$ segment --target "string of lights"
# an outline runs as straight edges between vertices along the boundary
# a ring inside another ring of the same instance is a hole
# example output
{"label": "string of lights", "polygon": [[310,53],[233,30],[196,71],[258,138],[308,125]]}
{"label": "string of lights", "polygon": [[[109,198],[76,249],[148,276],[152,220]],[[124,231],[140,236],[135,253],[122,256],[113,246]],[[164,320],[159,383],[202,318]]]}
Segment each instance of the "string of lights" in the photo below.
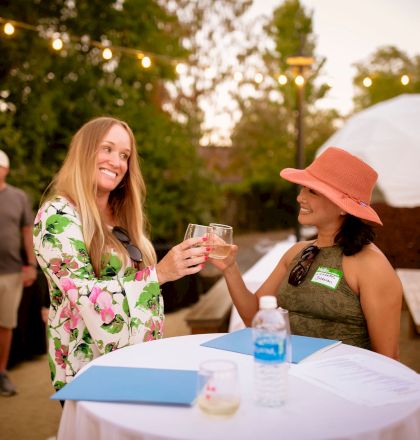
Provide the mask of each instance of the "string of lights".
{"label": "string of lights", "polygon": [[145,69],[151,68],[154,62],[158,60],[169,62],[175,66],[175,69],[179,74],[182,69],[183,62],[165,55],[157,54],[151,52],[138,49],[121,46],[117,46],[107,43],[91,40],[86,41],[86,37],[82,38],[71,36],[66,32],[55,32],[44,28],[42,25],[36,26],[26,23],[2,17],[0,17],[0,23],[4,34],[8,37],[13,37],[16,33],[18,29],[22,29],[36,32],[42,38],[50,40],[50,45],[53,50],[58,52],[64,49],[67,44],[80,44],[84,45],[87,43],[91,46],[100,50],[102,57],[105,61],[109,61],[114,58],[116,54],[124,54],[136,57],[139,61],[141,66]]}
{"label": "string of lights", "polygon": [[[102,57],[105,61],[110,61],[118,54],[124,54],[136,57],[139,61],[142,68],[147,69],[151,68],[157,59],[171,63],[174,67],[178,75],[184,74],[187,69],[187,62],[166,55],[158,54],[134,48],[113,45],[107,41],[106,43],[88,39],[71,36],[66,32],[56,32],[46,28],[41,25],[36,26],[15,20],[0,17],[0,23],[2,27],[3,34],[7,37],[13,37],[16,33],[17,29],[22,29],[35,32],[42,38],[50,40],[50,45],[53,50],[58,52],[65,49],[66,45],[72,44],[89,45],[100,50]],[[286,74],[282,73],[275,78],[281,87],[288,83],[289,79]],[[302,87],[305,82],[304,76],[295,74],[292,79],[298,87]],[[256,72],[253,79],[256,84],[261,84],[264,80],[264,76],[261,72]],[[362,85],[367,88],[372,86],[374,81],[371,77],[367,76],[362,80]],[[237,71],[233,73],[233,78],[236,82],[240,82],[245,78],[241,72]],[[400,77],[401,84],[405,86],[410,83],[410,77],[405,74]]]}
{"label": "string of lights", "polygon": [[[160,59],[173,64],[178,75],[182,75],[186,73],[188,63],[184,60],[175,59],[165,55],[156,54],[151,52],[138,49],[114,45],[93,40],[86,41],[86,37],[79,38],[71,36],[66,32],[61,33],[45,29],[42,25],[36,26],[15,20],[0,17],[0,22],[4,34],[8,37],[14,37],[18,28],[35,32],[42,38],[50,40],[50,46],[53,50],[58,52],[65,49],[66,45],[73,44],[79,44],[84,45],[87,43],[101,51],[102,58],[106,61],[112,60],[116,54],[125,54],[136,57],[139,61],[142,68],[147,69],[151,68],[155,60]],[[264,79],[264,75],[259,72],[254,73],[253,81],[257,84],[261,84]],[[286,74],[280,74],[275,78],[280,85],[285,85],[288,81]],[[244,80],[244,74],[236,70],[233,74],[233,79],[238,83]],[[297,83],[303,78],[297,78]]]}

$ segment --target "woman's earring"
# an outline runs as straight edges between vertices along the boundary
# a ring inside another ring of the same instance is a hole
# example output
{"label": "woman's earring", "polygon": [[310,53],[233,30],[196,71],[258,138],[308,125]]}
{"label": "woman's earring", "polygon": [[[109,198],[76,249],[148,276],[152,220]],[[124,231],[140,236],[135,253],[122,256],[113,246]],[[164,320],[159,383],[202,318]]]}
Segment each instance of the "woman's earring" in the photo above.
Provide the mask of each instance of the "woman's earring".
{"label": "woman's earring", "polygon": [[343,211],[341,211],[340,214],[342,216],[346,215],[347,213]]}

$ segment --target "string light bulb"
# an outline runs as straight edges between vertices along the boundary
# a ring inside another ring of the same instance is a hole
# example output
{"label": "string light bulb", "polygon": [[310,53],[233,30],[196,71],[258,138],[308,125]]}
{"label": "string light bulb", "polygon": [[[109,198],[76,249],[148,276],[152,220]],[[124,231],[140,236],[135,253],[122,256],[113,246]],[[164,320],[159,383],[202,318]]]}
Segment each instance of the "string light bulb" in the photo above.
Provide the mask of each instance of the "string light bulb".
{"label": "string light bulb", "polygon": [[147,68],[151,67],[151,61],[150,57],[146,56],[145,56],[141,59],[141,63],[143,67],[147,69]]}
{"label": "string light bulb", "polygon": [[187,71],[187,66],[183,63],[178,63],[175,68],[175,72],[176,70],[177,74],[182,75],[186,73]]}
{"label": "string light bulb", "polygon": [[372,79],[369,77],[365,77],[363,80],[363,86],[367,88],[371,87],[372,83]]}
{"label": "string light bulb", "polygon": [[302,87],[304,85],[305,81],[304,77],[301,75],[297,75],[294,80],[295,84],[299,87]]}
{"label": "string light bulb", "polygon": [[53,49],[57,51],[60,51],[63,47],[63,40],[62,42],[61,38],[54,38],[51,44]]}
{"label": "string light bulb", "polygon": [[14,34],[15,30],[15,28],[13,24],[9,22],[6,22],[3,28],[4,33],[9,36]]}
{"label": "string light bulb", "polygon": [[409,76],[405,74],[403,75],[402,75],[400,80],[402,85],[406,86],[407,85],[409,84],[410,80]]}
{"label": "string light bulb", "polygon": [[263,75],[260,73],[256,73],[255,77],[254,78],[255,82],[258,84],[262,83],[263,79]]}
{"label": "string light bulb", "polygon": [[102,56],[105,60],[109,60],[112,59],[113,55],[112,50],[108,48],[104,48],[102,52]]}
{"label": "string light bulb", "polygon": [[282,74],[280,75],[279,75],[277,80],[280,85],[284,85],[287,84],[288,80],[286,75]]}

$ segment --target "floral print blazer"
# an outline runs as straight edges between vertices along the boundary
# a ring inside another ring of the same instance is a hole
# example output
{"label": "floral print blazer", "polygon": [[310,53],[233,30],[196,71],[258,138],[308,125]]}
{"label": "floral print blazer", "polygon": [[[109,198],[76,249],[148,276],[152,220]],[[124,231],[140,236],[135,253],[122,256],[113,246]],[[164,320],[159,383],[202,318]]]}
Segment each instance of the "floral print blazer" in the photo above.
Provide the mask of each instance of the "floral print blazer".
{"label": "floral print blazer", "polygon": [[98,356],[128,345],[161,338],[163,330],[163,302],[155,268],[151,266],[139,271],[123,262],[113,250],[103,256],[104,268],[98,279],[94,273],[82,234],[80,218],[74,206],[66,198],[58,197],[42,205],[36,217],[34,228],[34,248],[37,259],[48,280],[51,303],[48,322],[49,362],[53,387],[58,390],[71,380],[82,367]]}

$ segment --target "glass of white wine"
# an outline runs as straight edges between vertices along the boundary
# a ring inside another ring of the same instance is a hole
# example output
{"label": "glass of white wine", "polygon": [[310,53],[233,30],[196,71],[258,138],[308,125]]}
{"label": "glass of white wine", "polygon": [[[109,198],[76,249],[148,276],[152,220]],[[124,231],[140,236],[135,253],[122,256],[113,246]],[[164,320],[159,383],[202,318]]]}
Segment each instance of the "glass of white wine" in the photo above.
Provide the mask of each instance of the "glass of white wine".
{"label": "glass of white wine", "polygon": [[214,415],[229,416],[234,414],[240,406],[240,397],[238,381],[238,373],[237,366],[234,362],[225,360],[209,360],[201,363],[199,367],[198,378],[198,393],[197,402],[200,409],[206,413]]}
{"label": "glass of white wine", "polygon": [[209,226],[202,225],[196,224],[189,224],[187,228],[185,233],[184,240],[195,237],[203,237],[208,236],[206,237],[210,238],[212,232],[212,228]]}
{"label": "glass of white wine", "polygon": [[214,223],[210,223],[210,227],[212,228],[212,234],[211,238],[210,243],[212,249],[209,255],[210,258],[219,259],[223,259],[227,257],[230,251],[231,247],[233,243],[233,228],[228,225]]}

